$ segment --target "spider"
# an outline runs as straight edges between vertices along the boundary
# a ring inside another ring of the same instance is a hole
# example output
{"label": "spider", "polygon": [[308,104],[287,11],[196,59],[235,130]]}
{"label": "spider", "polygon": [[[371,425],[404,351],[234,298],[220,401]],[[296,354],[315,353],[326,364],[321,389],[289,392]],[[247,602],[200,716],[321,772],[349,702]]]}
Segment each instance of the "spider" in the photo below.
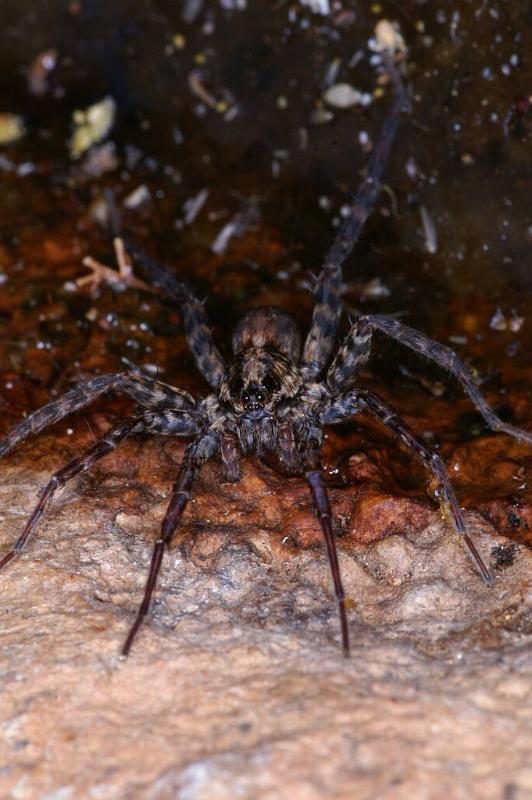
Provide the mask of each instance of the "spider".
{"label": "spider", "polygon": [[361,316],[355,320],[333,357],[341,311],[342,269],[379,194],[383,170],[407,96],[394,64],[386,63],[395,91],[391,110],[376,143],[364,178],[351,204],[351,210],[326,257],[315,290],[316,299],[309,331],[303,343],[294,320],[281,309],[270,307],[252,310],[239,321],[232,335],[233,360],[227,365],[214,340],[202,304],[186,284],[128,240],[128,250],[152,284],[176,300],[181,309],[187,342],[199,370],[214,391],[206,397],[197,399],[177,388],[133,372],[97,376],[30,414],[0,442],[0,457],[6,454],[19,442],[81,409],[108,391],[126,393],[138,404],[136,412],[116,425],[86,451],[55,473],[41,492],[38,503],[13,548],[0,560],[1,569],[21,552],[57,490],[119,445],[127,437],[138,433],[190,438],[160,533],[155,542],[144,595],[121,651],[125,658],[149,610],[165,550],[174,536],[200,470],[209,459],[220,456],[224,478],[235,483],[241,476],[241,456],[254,453],[259,457],[274,457],[284,473],[305,476],[326,543],[340,622],[343,655],[350,655],[346,601],[339,566],[330,505],[319,462],[324,427],[350,421],[359,411],[368,411],[395,432],[438,482],[438,500],[444,515],[465,544],[483,580],[491,585],[491,575],[467,532],[462,514],[443,462],[376,393],[357,386],[357,374],[369,358],[373,333],[381,332],[446,369],[459,380],[489,427],[532,444],[532,434],[503,422],[484,401],[468,369],[451,349],[435,342],[389,315]]}

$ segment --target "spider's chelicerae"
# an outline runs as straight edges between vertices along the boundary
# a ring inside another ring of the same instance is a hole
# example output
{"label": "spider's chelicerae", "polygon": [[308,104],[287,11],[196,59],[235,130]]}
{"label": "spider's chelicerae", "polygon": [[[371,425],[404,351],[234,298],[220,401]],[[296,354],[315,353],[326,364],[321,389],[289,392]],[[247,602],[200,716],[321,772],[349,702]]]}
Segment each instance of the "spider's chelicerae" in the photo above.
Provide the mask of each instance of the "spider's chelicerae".
{"label": "spider's chelicerae", "polygon": [[490,428],[532,444],[532,434],[504,423],[487,405],[465,365],[451,349],[435,342],[392,317],[380,315],[361,316],[353,324],[333,357],[341,308],[342,265],[350,253],[380,191],[381,176],[406,96],[394,65],[386,63],[396,91],[393,106],[374,148],[365,178],[353,200],[350,212],[328,253],[316,287],[316,301],[309,331],[303,343],[292,318],[279,308],[261,308],[248,312],[235,328],[232,338],[233,361],[227,366],[213,339],[202,304],[187,286],[129,242],[128,248],[151,283],[175,298],[181,308],[187,340],[197,366],[214,391],[206,397],[197,400],[184,391],[136,373],[110,374],[96,377],[29,415],[0,444],[0,457],[32,433],[36,433],[89,404],[107,391],[124,392],[137,402],[137,412],[119,423],[83,454],[55,473],[41,492],[39,502],[14,546],[0,562],[0,569],[20,553],[57,490],[133,434],[151,434],[191,438],[159,536],[155,543],[144,597],[121,652],[126,657],[150,605],[165,550],[174,535],[192,491],[194,480],[206,461],[219,455],[226,481],[239,481],[242,454],[274,455],[283,471],[306,478],[325,538],[340,617],[343,653],[350,653],[345,597],[339,568],[330,505],[320,469],[320,454],[324,427],[346,422],[362,410],[372,413],[397,434],[404,445],[416,455],[439,483],[438,499],[445,517],[466,545],[485,583],[491,583],[490,574],[467,532],[463,517],[443,462],[377,394],[356,386],[358,373],[369,357],[373,332],[379,331],[435,362],[458,378]]}

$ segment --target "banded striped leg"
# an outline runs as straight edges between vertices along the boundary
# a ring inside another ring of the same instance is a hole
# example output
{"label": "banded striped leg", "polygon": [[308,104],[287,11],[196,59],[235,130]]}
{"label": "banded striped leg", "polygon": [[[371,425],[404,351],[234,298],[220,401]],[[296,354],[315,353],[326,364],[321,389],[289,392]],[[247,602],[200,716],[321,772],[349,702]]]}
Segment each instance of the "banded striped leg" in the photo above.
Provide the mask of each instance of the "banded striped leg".
{"label": "banded striped leg", "polygon": [[139,417],[132,415],[113,428],[82,455],[72,460],[65,466],[55,473],[40,493],[40,498],[23,531],[12,549],[0,561],[0,570],[20,553],[37,526],[44,513],[51,503],[56,491],[78,474],[86,470],[101,458],[116,448],[119,443],[130,434],[144,430],[144,426]]}
{"label": "banded striped leg", "polygon": [[310,330],[306,338],[300,363],[303,379],[307,381],[316,379],[324,368],[332,352],[341,311],[340,290],[342,279],[342,265],[350,255],[364,225],[372,210],[381,190],[381,179],[398,125],[401,112],[406,100],[406,92],[395,66],[386,56],[385,67],[393,80],[395,91],[395,98],[391,109],[374,148],[367,170],[367,174],[351,204],[351,210],[326,257],[320,276]]}
{"label": "banded striped leg", "polygon": [[[423,441],[419,439],[395,411],[379,397],[375,394],[365,389],[356,389],[338,398],[338,413],[342,405],[350,409],[354,405],[368,410],[399,436],[403,443],[414,453],[437,480],[439,484],[438,500],[444,517],[449,521],[458,535],[465,543],[472,559],[486,584],[490,585],[494,582],[489,571],[468,534],[464,520],[444,463],[440,456],[428,448]],[[349,412],[342,420],[346,421],[351,414]],[[340,421],[340,412],[336,421]]]}
{"label": "banded striped leg", "polygon": [[332,515],[326,487],[319,471],[311,471],[306,473],[306,477],[309,484],[315,508],[318,515],[326,542],[328,555],[339,612],[341,629],[342,647],[344,656],[348,657],[350,652],[348,626],[344,592],[339,565],[335,539],[332,527]]}
{"label": "banded striped leg", "polygon": [[219,350],[215,344],[203,304],[194,294],[188,285],[179,279],[167,268],[149,256],[133,242],[129,238],[125,240],[127,248],[142,272],[151,284],[162,289],[167,296],[176,300],[179,305],[183,319],[187,341],[199,370],[207,381],[213,388],[217,388],[226,370],[225,362]]}
{"label": "banded striped leg", "polygon": [[194,480],[205,461],[213,455],[218,448],[218,441],[215,437],[208,435],[192,443],[188,448],[177,481],[173,489],[172,498],[163,520],[160,537],[155,542],[143,598],[138,610],[135,620],[129,631],[121,652],[122,657],[127,658],[134,640],[149,610],[161,566],[165,548],[169,545],[181,520],[184,511],[190,497]]}
{"label": "banded striped leg", "polygon": [[188,393],[142,375],[134,373],[115,373],[99,376],[77,386],[54,401],[33,412],[14,428],[0,443],[0,457],[2,457],[31,434],[35,434],[88,405],[107,391],[117,391],[128,395],[140,405],[155,411],[167,408],[174,409],[194,408],[194,399]]}
{"label": "banded striped leg", "polygon": [[478,411],[491,429],[502,432],[524,442],[532,443],[532,434],[502,421],[489,406],[478,389],[470,371],[452,349],[432,340],[425,335],[392,317],[383,315],[371,315],[362,317],[355,322],[339,350],[327,374],[327,384],[333,392],[349,388],[354,382],[359,371],[369,358],[373,332],[379,331],[419,354],[425,356],[450,373],[459,380]]}

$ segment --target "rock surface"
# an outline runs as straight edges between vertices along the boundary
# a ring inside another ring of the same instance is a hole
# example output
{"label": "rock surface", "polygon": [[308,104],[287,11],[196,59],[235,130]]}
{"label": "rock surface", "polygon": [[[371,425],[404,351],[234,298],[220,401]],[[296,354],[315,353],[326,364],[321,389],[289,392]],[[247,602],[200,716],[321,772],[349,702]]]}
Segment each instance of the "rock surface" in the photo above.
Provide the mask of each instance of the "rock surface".
{"label": "rock surface", "polygon": [[[359,528],[361,516],[355,487],[330,490],[339,521],[341,563],[349,598],[352,657],[342,658],[326,556],[303,482],[279,479],[267,468],[248,461],[241,485],[221,485],[217,464],[205,468],[179,540],[165,561],[153,616],[142,630],[127,662],[117,656],[142,592],[151,549],[182,447],[177,442],[128,442],[90,475],[64,489],[27,552],[2,573],[2,619],[0,795],[14,799],[131,798],[192,800],[364,798],[528,798],[532,793],[530,746],[532,729],[530,629],[530,551],[507,542],[476,511],[466,515],[471,531],[498,578],[491,591],[481,583],[461,546],[429,503],[382,496],[381,507],[392,506],[397,525],[372,538]],[[73,448],[70,441],[43,436],[6,461],[2,474],[2,546],[12,541],[30,510],[29,499]]]}

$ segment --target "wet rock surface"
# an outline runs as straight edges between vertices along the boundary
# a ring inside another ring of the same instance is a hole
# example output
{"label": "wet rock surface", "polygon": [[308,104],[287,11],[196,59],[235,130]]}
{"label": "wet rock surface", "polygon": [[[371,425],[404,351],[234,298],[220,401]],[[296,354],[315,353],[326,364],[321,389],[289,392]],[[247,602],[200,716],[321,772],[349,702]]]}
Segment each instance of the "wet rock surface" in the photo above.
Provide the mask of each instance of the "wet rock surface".
{"label": "wet rock surface", "polygon": [[[379,340],[360,382],[381,393],[445,459],[475,543],[496,579],[488,589],[433,502],[435,486],[389,434],[364,415],[326,435],[324,459],[349,607],[352,658],[341,657],[338,618],[322,536],[304,482],[279,476],[265,465],[247,459],[241,484],[224,484],[218,463],[206,466],[161,574],[156,603],[126,662],[118,654],[143,592],[152,548],[184,450],[176,439],[132,439],[60,492],[25,553],[0,573],[0,796],[16,800],[130,800],[336,799],[525,800],[532,795],[532,656],[530,448],[488,432],[466,398],[431,366]],[[386,111],[389,91],[377,84],[367,45],[378,17],[397,18],[397,5],[335,8],[329,15],[312,15],[307,4],[254,4],[185,2],[179,12],[149,3],[71,3],[57,15],[53,4],[4,1],[0,65],[6,109],[24,121],[25,135],[0,152],[0,404],[2,433],[31,411],[90,375],[138,368],[198,395],[206,391],[186,349],[179,312],[152,296],[103,284],[81,292],[74,288],[86,254],[112,264],[112,248],[101,218],[103,193],[112,188],[126,225],[137,241],[178,270],[207,301],[217,340],[226,354],[230,329],[249,306],[274,303],[290,311],[304,330],[313,304],[309,291]],[[530,39],[522,4],[453,4],[452,10],[425,3],[399,22],[408,45],[413,112],[400,129],[387,172],[388,183],[344,276],[347,311],[408,313],[408,322],[453,347],[473,366],[483,394],[506,420],[530,428],[531,377],[526,171],[530,134],[529,82],[522,64]],[[109,397],[17,448],[0,465],[0,556],[14,542],[49,476],[132,409],[126,400]],[[117,104],[117,121],[109,141],[75,161],[69,157],[73,115],[110,94]],[[329,86],[346,82],[369,97],[369,106],[325,110],[320,99]],[[241,233],[224,241],[225,225],[238,222]]]}

